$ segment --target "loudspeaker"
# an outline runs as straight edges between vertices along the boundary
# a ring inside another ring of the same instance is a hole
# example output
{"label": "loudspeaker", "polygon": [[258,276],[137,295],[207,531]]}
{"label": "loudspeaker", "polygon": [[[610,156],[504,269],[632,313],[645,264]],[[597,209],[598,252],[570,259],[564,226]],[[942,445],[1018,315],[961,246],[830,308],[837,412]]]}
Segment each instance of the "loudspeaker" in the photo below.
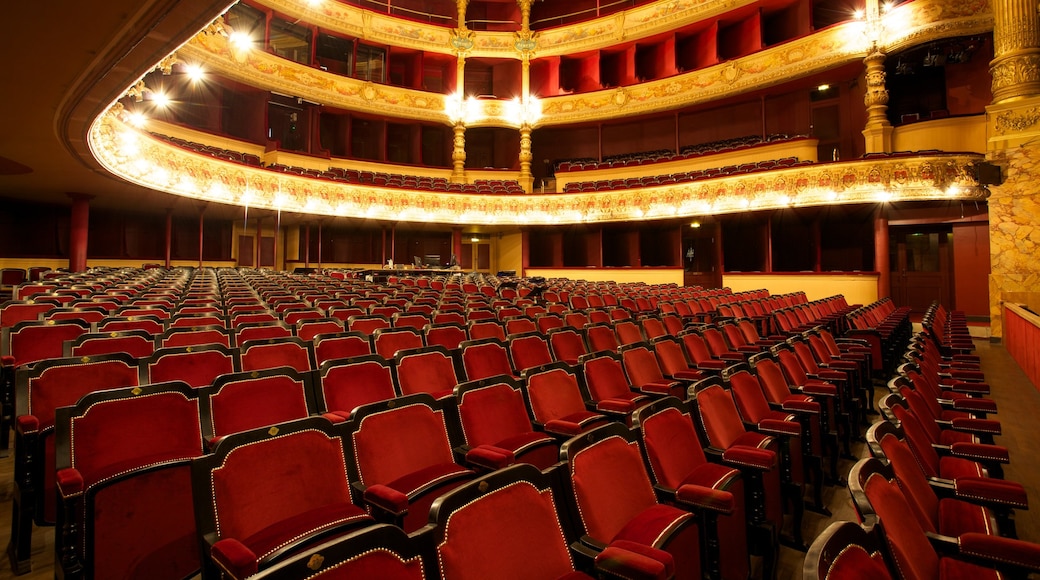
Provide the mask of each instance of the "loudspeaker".
{"label": "loudspeaker", "polygon": [[984,162],[979,162],[974,165],[976,181],[981,185],[999,185],[1003,183],[1003,177],[1001,167],[992,163]]}

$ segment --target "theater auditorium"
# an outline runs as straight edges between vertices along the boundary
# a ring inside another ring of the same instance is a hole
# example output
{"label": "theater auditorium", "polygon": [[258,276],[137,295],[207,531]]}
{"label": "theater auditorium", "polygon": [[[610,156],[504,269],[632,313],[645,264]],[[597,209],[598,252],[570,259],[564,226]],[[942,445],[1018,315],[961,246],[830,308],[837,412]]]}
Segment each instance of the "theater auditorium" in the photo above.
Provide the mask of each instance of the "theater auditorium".
{"label": "theater auditorium", "polygon": [[1026,0],[239,0],[114,0],[102,3],[10,6],[1,28],[9,66],[0,168],[0,528],[8,533],[0,577],[115,579],[553,578],[746,579],[1025,577],[1040,571],[1040,474],[1033,422],[1040,413],[1040,284],[1040,195],[1040,12]]}

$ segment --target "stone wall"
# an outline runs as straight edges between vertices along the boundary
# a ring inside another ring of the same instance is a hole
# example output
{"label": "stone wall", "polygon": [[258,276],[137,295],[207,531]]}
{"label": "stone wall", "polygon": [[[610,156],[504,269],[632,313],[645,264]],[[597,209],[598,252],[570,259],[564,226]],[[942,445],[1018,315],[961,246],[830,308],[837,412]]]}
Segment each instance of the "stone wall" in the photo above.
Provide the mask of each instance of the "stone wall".
{"label": "stone wall", "polygon": [[1040,308],[1040,144],[1026,144],[1006,151],[1005,158],[1007,163],[1006,180],[1001,186],[990,186],[991,194],[988,202],[990,231],[991,269],[989,280],[990,295],[991,337],[1003,337],[1002,303],[1007,302],[1025,303],[1034,309]]}

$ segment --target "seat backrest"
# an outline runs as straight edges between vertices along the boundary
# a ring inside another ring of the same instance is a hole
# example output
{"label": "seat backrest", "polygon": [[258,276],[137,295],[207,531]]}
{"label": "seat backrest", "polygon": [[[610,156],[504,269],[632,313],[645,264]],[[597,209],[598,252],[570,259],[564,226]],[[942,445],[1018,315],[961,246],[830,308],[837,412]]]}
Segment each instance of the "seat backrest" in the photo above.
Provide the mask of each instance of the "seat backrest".
{"label": "seat backrest", "polygon": [[595,401],[601,401],[630,395],[632,391],[619,356],[609,353],[599,353],[590,355],[582,361],[582,372],[591,397]]}
{"label": "seat backrest", "polygon": [[453,352],[443,347],[437,345],[398,351],[394,360],[398,389],[401,394],[427,393],[436,398],[442,398],[449,395],[460,381],[458,363]]}
{"label": "seat backrest", "polygon": [[328,361],[372,354],[372,348],[370,339],[367,335],[354,331],[352,332],[337,332],[326,334],[319,334],[312,339],[315,357],[315,363],[319,366]]}
{"label": "seat backrest", "polygon": [[356,408],[350,423],[350,433],[357,479],[366,487],[392,482],[404,476],[435,466],[454,462],[452,442],[449,438],[443,410],[430,396],[424,393],[399,397],[392,401],[378,402]]}
{"label": "seat backrest", "polygon": [[[531,578],[561,578],[573,573],[574,566],[556,503],[557,499],[549,478],[530,465],[518,464],[489,474],[444,495],[431,511],[430,520],[434,525],[436,549],[441,578],[505,578],[522,571],[523,576]],[[502,514],[512,514],[507,519]]]}
{"label": "seat backrest", "polygon": [[904,580],[933,580],[939,577],[939,558],[928,540],[924,530],[918,522],[917,518],[906,517],[912,510],[896,483],[889,481],[879,474],[872,474],[865,483],[863,490],[880,523],[879,527],[884,538],[886,548]]}
{"label": "seat backrest", "polygon": [[625,372],[631,385],[638,387],[653,383],[667,382],[660,367],[656,356],[646,343],[635,343],[621,348],[620,353]]}
{"label": "seat backrest", "polygon": [[756,424],[762,420],[768,418],[771,408],[758,378],[746,370],[741,370],[732,374],[728,378],[732,395],[741,417],[747,422]]}
{"label": "seat backrest", "polygon": [[694,396],[699,420],[710,445],[720,449],[728,449],[745,431],[742,421],[731,394],[720,385],[712,384],[696,392]]}
{"label": "seat backrest", "polygon": [[347,318],[347,329],[351,331],[357,331],[367,335],[372,335],[377,329],[390,327],[390,322],[388,316],[374,315],[358,315]]}
{"label": "seat backrest", "polygon": [[471,340],[477,340],[487,338],[493,338],[502,341],[506,341],[506,334],[504,326],[498,321],[493,319],[481,319],[477,320],[470,320],[467,325],[468,335]]}
{"label": "seat backrest", "polygon": [[713,356],[702,336],[695,332],[686,331],[680,335],[684,349],[692,361],[697,364],[712,360]]}
{"label": "seat backrest", "polygon": [[639,324],[632,320],[619,320],[614,323],[614,330],[618,340],[619,346],[634,344],[644,341],[644,336]]}
{"label": "seat backrest", "polygon": [[318,384],[315,389],[316,403],[318,412],[335,412],[347,418],[356,407],[374,402],[392,399],[397,395],[389,362],[377,355],[370,354],[346,359],[332,359],[323,363],[318,372]]}
{"label": "seat backrest", "polygon": [[[66,537],[66,549],[75,550],[88,575],[94,578],[192,576],[201,568],[191,492],[191,461],[203,455],[197,399],[192,389],[184,383],[164,383],[90,393],[75,405],[59,409],[57,418],[55,464],[63,473],[63,481],[76,481],[83,500],[70,493],[73,503],[62,512],[78,520],[64,523],[66,531],[73,530],[73,537]],[[79,509],[71,509],[80,500]]]}
{"label": "seat backrest", "polygon": [[727,342],[724,336],[717,328],[711,327],[706,327],[701,330],[701,334],[711,353],[714,357],[718,357],[724,353],[731,351],[730,346]]}
{"label": "seat backrest", "polygon": [[152,355],[141,361],[141,381],[145,383],[165,382],[181,380],[196,388],[212,384],[217,376],[238,371],[240,367],[236,352],[220,345],[204,345],[200,346],[158,348]]}
{"label": "seat backrest", "polygon": [[459,347],[462,366],[467,380],[474,380],[499,375],[513,376],[514,374],[508,355],[508,350],[505,343],[495,338],[487,338],[483,339],[464,341]]}
{"label": "seat backrest", "polygon": [[124,353],[114,353],[94,356],[82,356],[45,360],[29,367],[18,368],[15,373],[16,407],[15,412],[17,416],[30,415],[36,417],[39,431],[47,432],[54,423],[55,412],[57,408],[73,405],[83,396],[94,391],[131,387],[139,384],[138,360]]}
{"label": "seat backrest", "polygon": [[221,326],[205,326],[201,327],[191,327],[171,328],[156,338],[158,348],[214,344],[219,344],[231,348],[234,344],[231,331]]}
{"label": "seat backrest", "polygon": [[312,340],[317,336],[323,334],[339,333],[344,331],[343,322],[335,318],[316,318],[303,321],[297,323],[295,334],[303,340]]}
{"label": "seat backrest", "polygon": [[933,533],[939,533],[939,499],[929,483],[907,443],[891,433],[885,433],[878,442],[890,464],[906,499],[913,509],[914,513],[923,529]]}
{"label": "seat backrest", "polygon": [[66,341],[63,347],[63,357],[93,356],[114,353],[125,353],[135,358],[143,358],[151,355],[155,348],[155,342],[152,335],[143,331],[114,331],[106,333],[91,333],[83,334],[71,341]]}
{"label": "seat backrest", "polygon": [[612,352],[616,352],[620,344],[614,329],[609,324],[603,323],[594,323],[587,325],[584,329],[589,348],[593,352],[605,351]]}
{"label": "seat backrest", "polygon": [[372,334],[372,340],[375,353],[388,360],[393,359],[397,351],[424,347],[423,337],[418,329],[407,327],[399,328],[384,328],[376,329]]}
{"label": "seat backrest", "polygon": [[628,429],[619,423],[611,423],[592,430],[565,443],[561,450],[561,458],[566,459],[574,496],[584,533],[598,542],[607,544],[631,521],[639,514],[657,503],[656,498],[637,443]]}
{"label": "seat backrest", "polygon": [[544,335],[536,331],[510,336],[508,340],[508,348],[513,368],[519,371],[553,362],[553,358]]}
{"label": "seat backrest", "polygon": [[523,376],[522,388],[527,396],[527,401],[534,421],[543,425],[550,421],[563,419],[585,411],[585,401],[580,382],[581,378],[577,370],[569,364],[558,362],[549,365],[528,369]]}
{"label": "seat backrest", "polygon": [[203,435],[209,440],[240,432],[306,417],[315,412],[316,408],[308,374],[301,374],[288,367],[268,369],[227,374],[217,378],[212,385],[198,389],[202,421]]}
{"label": "seat backrest", "polygon": [[677,372],[690,369],[690,364],[683,350],[680,342],[676,338],[669,336],[657,338],[652,342],[652,346],[661,370],[665,375],[674,376]]}
{"label": "seat backrest", "polygon": [[643,444],[651,474],[655,479],[657,484],[672,490],[678,489],[697,467],[707,462],[700,439],[687,406],[674,397],[665,397],[638,409],[633,414],[633,430],[637,432]]}
{"label": "seat backrest", "polygon": [[442,346],[450,350],[457,349],[461,343],[469,338],[465,327],[460,324],[452,323],[438,323],[436,324],[428,324],[423,329],[424,338],[428,346]]}
{"label": "seat backrest", "polygon": [[509,376],[498,376],[462,383],[456,387],[455,393],[459,422],[465,444],[474,447],[481,445],[493,445],[501,441],[532,431],[532,425],[526,409],[518,381]]}
{"label": "seat backrest", "polygon": [[97,323],[96,328],[97,332],[104,332],[130,330],[141,330],[149,333],[153,335],[160,335],[166,330],[162,320],[153,316],[131,316],[127,317],[119,316],[110,316],[103,319]]}
{"label": "seat backrest", "polygon": [[14,357],[14,365],[21,365],[33,363],[52,358],[62,358],[64,350],[64,342],[73,340],[90,331],[89,324],[81,321],[69,320],[67,321],[26,321],[15,324],[9,331],[7,338],[8,354]]}
{"label": "seat backrest", "polygon": [[[276,428],[262,428],[225,437],[212,453],[194,462],[192,466],[192,489],[195,497],[196,517],[199,535],[217,541],[228,538],[244,541],[264,532],[268,552],[254,554],[257,560],[268,559],[288,545],[331,525],[342,525],[349,521],[372,522],[361,509],[348,509],[353,503],[347,467],[349,454],[343,441],[325,419],[313,417],[280,425]],[[307,515],[306,522],[298,520]]]}
{"label": "seat backrest", "polygon": [[588,354],[588,350],[582,332],[576,328],[566,327],[551,330],[548,334],[548,338],[552,354],[554,360],[571,364],[576,364],[582,355]]}
{"label": "seat backrest", "polygon": [[644,316],[639,319],[646,340],[649,341],[659,337],[665,336],[669,334],[669,332],[661,318],[650,316]]}
{"label": "seat backrest", "polygon": [[247,341],[239,345],[241,370],[245,371],[260,370],[285,366],[290,367],[301,373],[310,371],[316,368],[313,343],[293,336],[285,337]]}

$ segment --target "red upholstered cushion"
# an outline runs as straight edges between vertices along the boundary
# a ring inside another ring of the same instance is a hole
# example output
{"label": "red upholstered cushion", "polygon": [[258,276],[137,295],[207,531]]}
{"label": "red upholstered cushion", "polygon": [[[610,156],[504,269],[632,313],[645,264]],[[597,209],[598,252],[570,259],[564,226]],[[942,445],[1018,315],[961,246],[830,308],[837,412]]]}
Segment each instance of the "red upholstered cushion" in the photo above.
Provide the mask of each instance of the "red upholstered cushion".
{"label": "red upholstered cushion", "polygon": [[398,379],[403,395],[419,392],[440,393],[447,391],[452,391],[459,382],[452,359],[440,352],[430,352],[420,354],[408,355],[403,357],[397,367]]}
{"label": "red upholstered cushion", "polygon": [[957,442],[951,445],[951,450],[954,456],[977,460],[994,461],[1005,463],[1009,463],[1009,456],[1008,449],[1004,446],[980,444],[967,442]]}
{"label": "red upholstered cushion", "polygon": [[253,379],[247,379],[228,383],[210,396],[210,420],[214,435],[221,436],[306,417],[309,413],[306,397],[306,385],[302,380],[296,381],[286,375],[276,375]]}
{"label": "red upholstered cushion", "polygon": [[320,506],[308,511],[296,514],[273,524],[242,540],[245,545],[262,560],[270,556],[292,542],[296,542],[309,536],[342,527],[371,522],[371,517],[359,507],[348,503]]}
{"label": "red upholstered cushion", "polygon": [[640,385],[639,388],[642,392],[649,393],[680,396],[685,390],[683,384],[675,381],[663,381],[659,382],[650,382]]}
{"label": "red upholstered cushion", "polygon": [[738,465],[742,465],[764,470],[770,470],[776,463],[776,454],[770,450],[744,446],[733,446],[723,452],[723,458],[726,462]]}
{"label": "red upholstered cushion", "polygon": [[940,533],[947,536],[957,537],[962,534],[971,532],[986,533],[994,533],[989,524],[991,515],[985,507],[950,498],[939,500],[938,520]]}
{"label": "red upholstered cushion", "polygon": [[674,574],[674,560],[669,553],[633,542],[619,540],[608,545],[595,559],[596,567],[623,578],[640,579],[662,579],[671,578]]}
{"label": "red upholstered cushion", "polygon": [[363,493],[363,499],[368,503],[376,505],[388,512],[395,514],[402,514],[407,510],[408,504],[408,499],[405,494],[382,484],[376,484],[366,488]]}
{"label": "red upholstered cushion", "polygon": [[557,516],[551,491],[541,491],[526,481],[520,481],[491,492],[461,507],[453,513],[444,526],[443,539],[437,548],[442,576],[452,578],[500,578],[518,574],[532,578],[549,578],[568,577],[574,568]]}
{"label": "red upholstered cushion", "polygon": [[676,494],[676,498],[680,502],[726,514],[732,513],[734,506],[734,498],[732,493],[703,486],[686,484],[679,487]]}
{"label": "red upholstered cushion", "polygon": [[465,434],[466,441],[470,446],[493,445],[512,450],[519,442],[506,442],[510,438],[529,433],[532,427],[520,391],[505,383],[498,383],[486,387],[469,390],[460,395],[458,405],[458,410]]}
{"label": "red upholstered cushion", "polygon": [[571,456],[569,465],[575,496],[586,532],[591,537],[602,543],[609,543],[623,527],[645,510],[656,504],[656,498],[650,481],[646,473],[638,446],[619,437],[609,437]]}
{"label": "red upholstered cushion", "polygon": [[[355,457],[363,484],[389,483],[429,467],[439,468],[454,461],[442,414],[425,405],[412,404],[385,412],[365,416],[352,436],[355,452]],[[394,487],[407,494],[411,488]]]}
{"label": "red upholstered cushion", "polygon": [[836,386],[832,384],[812,381],[802,386],[802,391],[806,394],[812,395],[833,396],[837,396],[837,390]]}
{"label": "red upholstered cushion", "polygon": [[992,478],[972,477],[963,477],[955,480],[956,496],[968,499],[987,501],[995,501],[1024,509],[1028,508],[1028,499],[1024,487],[1016,482]]}
{"label": "red upholstered cushion", "polygon": [[701,369],[708,370],[722,370],[728,367],[730,364],[729,362],[721,360],[705,360],[698,362],[696,366]]}
{"label": "red upholstered cushion", "polygon": [[1001,562],[1007,562],[1031,568],[1035,570],[1040,568],[1040,544],[979,533],[970,533],[960,536],[959,543],[961,553],[985,558]]}
{"label": "red upholstered cushion", "polygon": [[6,355],[2,355],[4,356],[0,356],[0,363],[4,366],[12,366],[15,364],[16,360],[14,356]]}
{"label": "red upholstered cushion", "polygon": [[939,563],[939,578],[942,580],[997,580],[1003,578],[996,570],[970,563],[966,561],[953,558],[942,558]]}
{"label": "red upholstered cushion", "polygon": [[[644,417],[641,423],[642,438],[653,474],[659,484],[670,489],[676,489],[701,468],[707,465],[698,436],[690,417],[674,407],[668,407],[648,417]],[[714,485],[706,479],[688,482],[710,486]]]}
{"label": "red upholstered cushion", "polygon": [[39,375],[30,379],[29,386],[28,413],[39,418],[40,430],[52,426],[54,422],[54,410],[59,407],[74,405],[84,395],[92,391],[134,386],[139,384],[138,369],[118,360],[111,360],[98,362],[57,366],[48,368]]}
{"label": "red upholstered cushion", "polygon": [[705,373],[692,369],[687,370],[678,370],[671,374],[676,379],[688,381],[694,381],[702,379],[706,377]]}
{"label": "red upholstered cushion", "polygon": [[982,477],[985,475],[983,469],[977,462],[967,459],[949,456],[944,456],[939,459],[939,472],[938,476],[949,479],[960,479],[964,477]]}
{"label": "red upholstered cushion", "polygon": [[396,397],[390,367],[374,361],[361,362],[329,368],[322,379],[320,396],[324,398],[325,408],[347,418],[353,409],[362,405]]}
{"label": "red upholstered cushion", "polygon": [[218,351],[197,351],[185,353],[175,353],[163,355],[156,361],[149,366],[149,374],[150,382],[155,383],[176,380],[183,380],[191,386],[196,388],[210,385],[217,376],[234,372],[233,357]]}
{"label": "red upholstered cushion", "polygon": [[404,493],[411,498],[427,489],[439,485],[444,482],[470,475],[472,471],[452,462],[427,466],[386,483],[387,486]]}
{"label": "red upholstered cushion", "polygon": [[643,510],[625,524],[611,540],[611,543],[621,540],[625,540],[645,545],[652,546],[662,541],[662,535],[665,531],[673,528],[681,523],[689,520],[693,517],[691,513],[666,504],[654,504]]}
{"label": "red upholstered cushion", "polygon": [[258,558],[250,549],[236,539],[228,538],[216,542],[211,549],[211,558],[234,578],[244,578],[257,572],[258,566]]}

